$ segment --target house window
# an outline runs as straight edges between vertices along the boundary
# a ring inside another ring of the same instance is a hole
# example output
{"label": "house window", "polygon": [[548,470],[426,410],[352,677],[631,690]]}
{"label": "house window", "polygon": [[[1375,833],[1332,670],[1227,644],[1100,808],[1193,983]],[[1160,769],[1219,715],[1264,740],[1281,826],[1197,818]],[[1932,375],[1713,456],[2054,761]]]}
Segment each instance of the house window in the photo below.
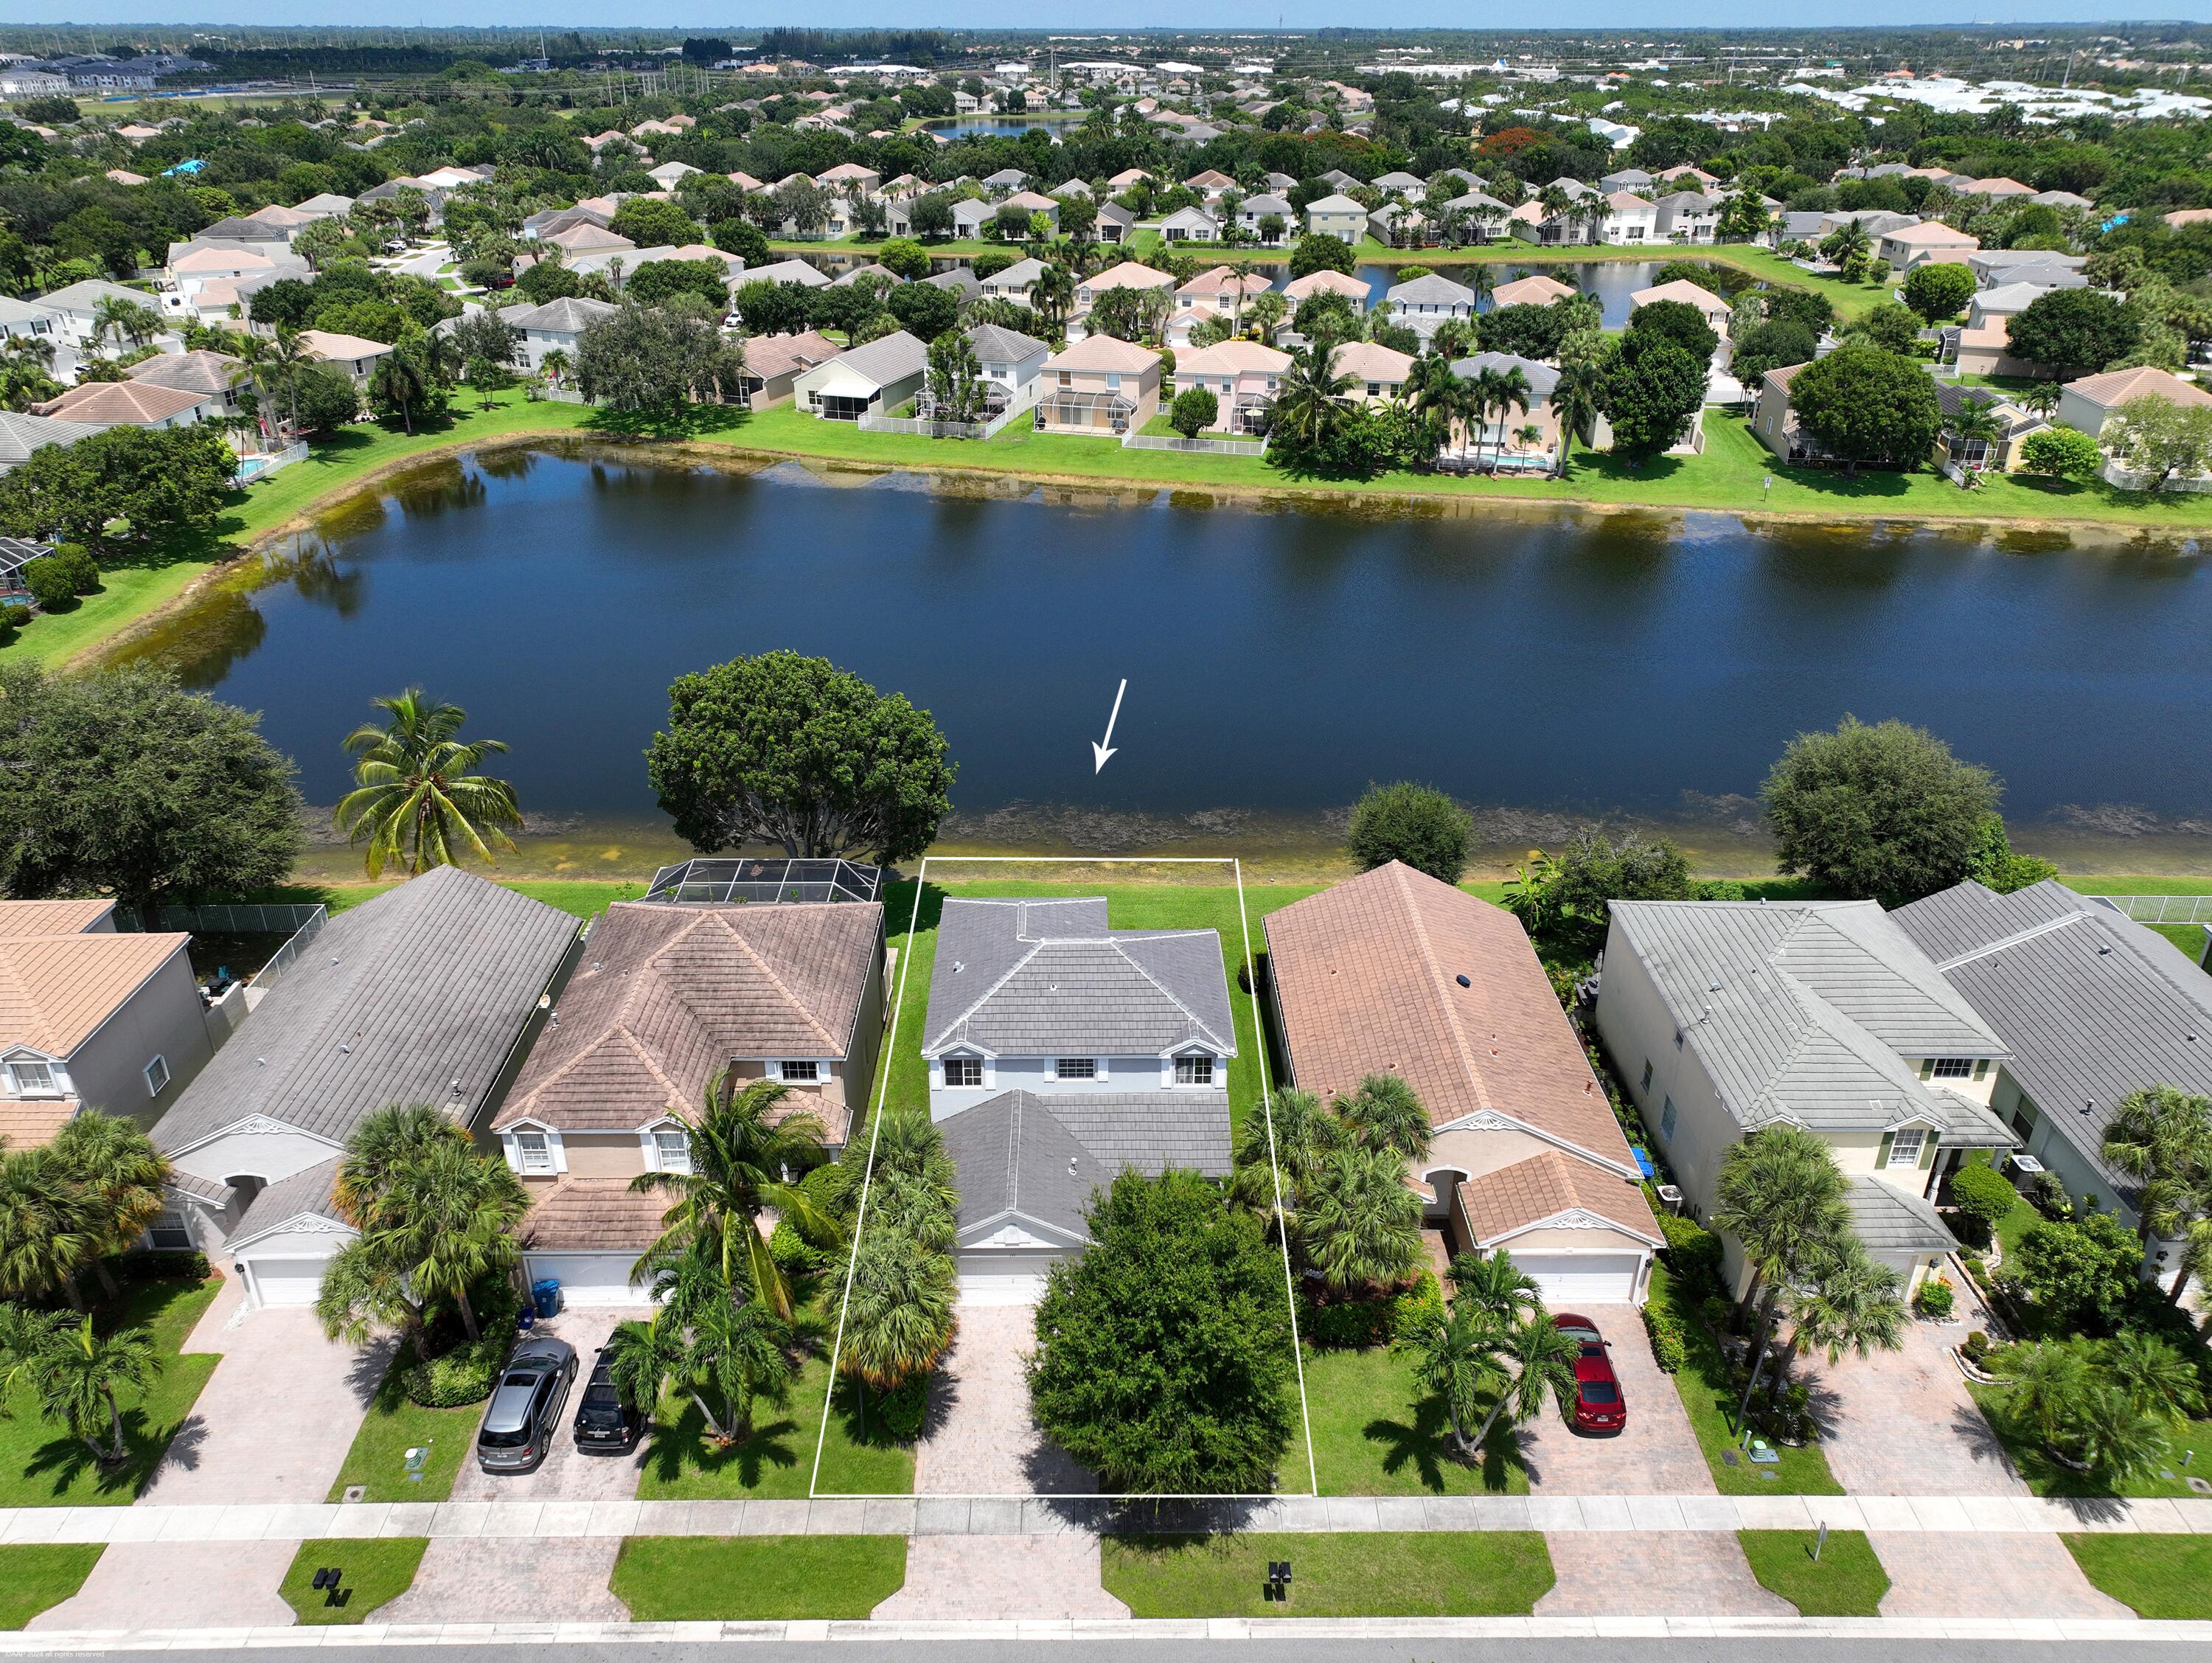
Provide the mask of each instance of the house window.
{"label": "house window", "polygon": [[1647,1093],[1654,1077],[1654,1067],[1652,1062],[1647,1058],[1644,1062],[1641,1077],[1639,1089]]}
{"label": "house window", "polygon": [[1669,1096],[1663,1100],[1660,1129],[1662,1138],[1670,1142],[1674,1131],[1677,1117],[1675,1106]]}
{"label": "house window", "polygon": [[1178,1057],[1175,1061],[1175,1081],[1178,1086],[1211,1086],[1214,1080],[1214,1059],[1212,1056]]}
{"label": "house window", "polygon": [[1055,1061],[1055,1078],[1064,1081],[1091,1080],[1097,1076],[1097,1060],[1090,1057],[1075,1058],[1063,1057]]}
{"label": "house window", "polygon": [[657,1167],[659,1171],[688,1173],[693,1169],[687,1133],[681,1130],[657,1130],[653,1134]]}
{"label": "house window", "polygon": [[155,1249],[165,1251],[189,1251],[192,1246],[192,1239],[183,1215],[176,1210],[167,1210],[159,1215],[149,1228],[149,1241]]}
{"label": "house window", "polygon": [[983,1083],[983,1063],[980,1057],[948,1057],[945,1063],[945,1078],[947,1087],[980,1087]]}
{"label": "house window", "polygon": [[144,1068],[143,1073],[150,1097],[158,1097],[169,1081],[171,1075],[164,1057],[157,1054]]}
{"label": "house window", "polygon": [[43,1062],[22,1061],[9,1064],[9,1070],[15,1094],[20,1097],[57,1096],[60,1094],[50,1064]]}
{"label": "house window", "polygon": [[1919,1164],[1926,1134],[1924,1130],[1917,1128],[1899,1130],[1894,1133],[1886,1166],[1912,1167]]}
{"label": "house window", "polygon": [[554,1170],[549,1139],[544,1132],[526,1130],[516,1134],[516,1143],[520,1160],[520,1170],[526,1173],[546,1173]]}
{"label": "house window", "polygon": [[780,1063],[781,1078],[787,1083],[814,1083],[819,1080],[819,1063],[814,1060],[786,1060]]}
{"label": "house window", "polygon": [[1940,1057],[1923,1061],[1922,1078],[1948,1079],[1965,1079],[1972,1077],[1974,1069],[1971,1058]]}

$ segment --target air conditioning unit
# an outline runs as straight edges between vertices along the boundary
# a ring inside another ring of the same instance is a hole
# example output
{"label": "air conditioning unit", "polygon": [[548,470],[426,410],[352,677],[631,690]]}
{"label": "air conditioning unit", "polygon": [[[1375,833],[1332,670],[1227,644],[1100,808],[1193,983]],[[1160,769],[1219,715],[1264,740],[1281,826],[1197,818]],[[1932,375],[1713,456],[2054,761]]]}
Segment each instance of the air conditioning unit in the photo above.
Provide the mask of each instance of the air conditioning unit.
{"label": "air conditioning unit", "polygon": [[1682,1210],[1683,1198],[1681,1190],[1676,1185],[1668,1184],[1657,1186],[1656,1192],[1662,1206],[1668,1214],[1679,1215]]}

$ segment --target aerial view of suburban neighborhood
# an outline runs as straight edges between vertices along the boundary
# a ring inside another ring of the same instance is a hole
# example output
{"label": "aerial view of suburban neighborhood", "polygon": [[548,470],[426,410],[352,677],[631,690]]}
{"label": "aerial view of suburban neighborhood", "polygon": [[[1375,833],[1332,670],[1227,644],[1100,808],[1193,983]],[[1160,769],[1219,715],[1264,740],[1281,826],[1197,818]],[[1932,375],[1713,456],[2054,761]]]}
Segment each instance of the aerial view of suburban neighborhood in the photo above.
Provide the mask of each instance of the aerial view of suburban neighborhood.
{"label": "aerial view of suburban neighborhood", "polygon": [[650,1646],[673,1663],[844,1644],[899,1663],[1203,1663],[1269,1642],[1295,1663],[2018,1663],[2063,1646],[2118,1661],[2212,1638],[2212,20],[2133,21],[2110,0],[2019,0],[1992,21],[1898,1],[1598,0],[1523,14],[979,1],[685,21],[562,0],[474,0],[456,9],[31,0],[0,10],[0,1654]]}

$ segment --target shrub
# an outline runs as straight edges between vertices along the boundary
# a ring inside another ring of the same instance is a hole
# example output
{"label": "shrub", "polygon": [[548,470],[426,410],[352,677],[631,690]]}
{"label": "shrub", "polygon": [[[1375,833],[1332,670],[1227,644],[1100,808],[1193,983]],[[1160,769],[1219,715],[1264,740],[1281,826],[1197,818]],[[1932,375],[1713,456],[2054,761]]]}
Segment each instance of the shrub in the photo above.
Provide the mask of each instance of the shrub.
{"label": "shrub", "polygon": [[1948,1279],[1940,1276],[1932,1276],[1923,1279],[1913,1299],[1914,1309],[1923,1317],[1940,1319],[1951,1316],[1954,1305],[1954,1288]]}
{"label": "shrub", "polygon": [[1687,1364],[1686,1332],[1679,1315],[1653,1301],[1643,1307],[1643,1317],[1657,1367],[1664,1373],[1677,1374]]}
{"label": "shrub", "polygon": [[2095,438],[2072,428],[2053,428],[2028,436],[2021,443],[2022,470],[2038,475],[2074,478],[2093,478],[2102,466],[2103,454]]}
{"label": "shrub", "polygon": [[211,1271],[205,1254],[197,1251],[170,1251],[158,1250],[129,1252],[114,1256],[106,1261],[108,1270],[118,1282],[137,1282],[172,1280],[195,1282],[207,1280]]}
{"label": "shrub", "polygon": [[1692,1298],[1722,1294],[1723,1245],[1719,1237],[1689,1219],[1662,1212],[1658,1218],[1667,1246],[1668,1265],[1686,1285],[1686,1291]]}
{"label": "shrub", "polygon": [[1299,1315],[1300,1337],[1319,1349],[1364,1349],[1391,1343],[1417,1311],[1441,1307],[1442,1297],[1434,1272],[1424,1270],[1413,1283],[1391,1294],[1367,1299],[1325,1303],[1308,1302]]}
{"label": "shrub", "polygon": [[1983,1240],[1988,1240],[1998,1224],[2019,1205],[2020,1197],[2012,1183],[1989,1164],[1977,1162],[1960,1167],[1950,1178],[1951,1199],[1960,1213],[1980,1227]]}
{"label": "shrub", "polygon": [[1983,1367],[1990,1349],[1990,1342],[1986,1332],[1978,1329],[1969,1331],[1960,1349],[1967,1360],[1978,1368]]}
{"label": "shrub", "polygon": [[61,563],[69,573],[76,594],[80,596],[94,593],[100,587],[100,572],[96,561],[89,550],[81,544],[70,542],[59,545],[54,548],[51,557]]}
{"label": "shrub", "polygon": [[1467,867],[1472,838],[1472,819],[1443,792],[1409,781],[1371,786],[1352,811],[1348,831],[1348,849],[1361,870],[1370,870],[1396,859],[1446,883],[1456,884]]}
{"label": "shrub", "polygon": [[915,1374],[873,1404],[881,1425],[897,1443],[908,1444],[915,1442],[921,1434],[927,1416],[928,1375],[926,1372]]}
{"label": "shrub", "polygon": [[1724,1334],[1729,1330],[1735,1307],[1733,1303],[1722,1295],[1716,1294],[1706,1296],[1700,1303],[1699,1314],[1705,1324],[1717,1334]]}
{"label": "shrub", "polygon": [[1169,421],[1176,431],[1186,438],[1194,438],[1218,418],[1218,399],[1210,389],[1194,387],[1179,392],[1170,405]]}
{"label": "shrub", "polygon": [[2047,1170],[2035,1175],[2030,1197],[2033,1205],[2046,1217],[2056,1220],[2071,1219],[2074,1209],[2063,1182],[2055,1173]]}
{"label": "shrub", "polygon": [[779,1219],[770,1236],[769,1249],[771,1258],[787,1275],[814,1273],[822,1268],[824,1256],[817,1249],[806,1243],[787,1220]]}
{"label": "shrub", "polygon": [[495,1336],[489,1332],[476,1344],[459,1348],[426,1362],[419,1361],[409,1368],[402,1378],[402,1387],[409,1400],[425,1408],[453,1408],[481,1402],[489,1396],[509,1354],[514,1336],[511,1327]]}
{"label": "shrub", "polygon": [[31,560],[21,570],[22,581],[34,601],[42,611],[52,612],[66,609],[75,604],[77,595],[74,571],[53,554]]}
{"label": "shrub", "polygon": [[20,603],[0,604],[0,622],[14,628],[19,629],[27,624],[33,615],[29,606]]}

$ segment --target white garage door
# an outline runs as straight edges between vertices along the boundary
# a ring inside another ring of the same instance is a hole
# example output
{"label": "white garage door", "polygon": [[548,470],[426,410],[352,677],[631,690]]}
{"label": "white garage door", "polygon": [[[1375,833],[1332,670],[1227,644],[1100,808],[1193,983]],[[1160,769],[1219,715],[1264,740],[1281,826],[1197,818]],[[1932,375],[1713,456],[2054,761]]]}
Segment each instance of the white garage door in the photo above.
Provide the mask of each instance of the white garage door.
{"label": "white garage door", "polygon": [[532,1253],[524,1254],[525,1286],[544,1278],[557,1279],[562,1284],[563,1304],[579,1307],[642,1305],[651,1303],[649,1284],[632,1284],[629,1275],[638,1256],[634,1253]]}
{"label": "white garage door", "polygon": [[266,1307],[297,1307],[314,1304],[326,1260],[319,1258],[272,1258],[245,1260],[260,1305]]}
{"label": "white garage door", "polygon": [[1044,1294],[1046,1276],[1056,1256],[1048,1253],[1014,1253],[972,1251],[959,1255],[959,1303],[971,1306],[1034,1304]]}
{"label": "white garage door", "polygon": [[1535,1280],[1546,1305],[1553,1311],[1571,1310],[1581,1305],[1630,1304],[1633,1300],[1639,1258],[1634,1254],[1516,1254],[1512,1255],[1514,1264]]}

